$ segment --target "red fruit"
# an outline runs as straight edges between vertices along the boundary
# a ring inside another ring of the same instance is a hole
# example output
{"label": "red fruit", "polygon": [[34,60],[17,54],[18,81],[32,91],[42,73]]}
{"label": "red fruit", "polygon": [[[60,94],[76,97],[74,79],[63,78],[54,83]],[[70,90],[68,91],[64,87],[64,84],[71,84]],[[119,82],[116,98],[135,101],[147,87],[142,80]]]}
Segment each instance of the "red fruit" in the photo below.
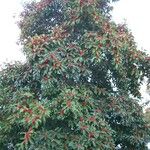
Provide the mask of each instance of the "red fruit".
{"label": "red fruit", "polygon": [[27,118],[26,116],[25,121],[27,124],[30,120],[30,118],[28,117]]}
{"label": "red fruit", "polygon": [[88,137],[89,138],[94,138],[94,133],[93,132],[89,132]]}
{"label": "red fruit", "polygon": [[94,117],[90,117],[88,120],[92,122],[95,122],[96,120],[96,118]]}
{"label": "red fruit", "polygon": [[30,109],[24,109],[23,112],[28,112],[26,113],[32,114],[32,110]]}
{"label": "red fruit", "polygon": [[55,61],[58,61],[55,55],[56,54],[51,54],[50,57],[52,59]]}
{"label": "red fruit", "polygon": [[79,52],[80,56],[83,56],[84,54],[84,53],[81,49]]}
{"label": "red fruit", "polygon": [[80,6],[83,6],[84,2],[84,0],[80,0]]}
{"label": "red fruit", "polygon": [[60,115],[64,115],[64,110],[63,108],[60,112]]}
{"label": "red fruit", "polygon": [[101,41],[103,39],[101,38],[103,37],[99,36],[98,35],[97,40]]}
{"label": "red fruit", "polygon": [[29,109],[26,111],[30,114],[32,114],[32,110],[30,109]]}
{"label": "red fruit", "polygon": [[46,77],[43,78],[43,80],[47,81],[48,79],[47,75]]}
{"label": "red fruit", "polygon": [[61,62],[57,61],[57,62],[53,64],[53,69],[57,69],[57,68],[61,67]]}
{"label": "red fruit", "polygon": [[101,48],[102,46],[102,44],[100,44],[99,43],[98,48]]}
{"label": "red fruit", "polygon": [[81,122],[84,121],[83,117],[80,117],[80,120]]}
{"label": "red fruit", "polygon": [[47,58],[44,62],[44,64],[48,64],[49,62],[49,60]]}
{"label": "red fruit", "polygon": [[48,39],[48,36],[44,36],[43,39],[45,41],[49,40]]}
{"label": "red fruit", "polygon": [[50,56],[53,60],[55,58],[54,54],[51,54]]}
{"label": "red fruit", "polygon": [[23,144],[24,142],[24,144],[28,142],[30,139],[32,131],[32,128],[30,126],[30,130],[29,128],[28,132],[25,133]]}
{"label": "red fruit", "polygon": [[36,121],[34,118],[32,121],[32,125],[34,125]]}
{"label": "red fruit", "polygon": [[44,111],[45,111],[44,107],[40,105],[38,106],[39,110]]}
{"label": "red fruit", "polygon": [[95,0],[88,0],[89,5],[90,4],[94,4]]}
{"label": "red fruit", "polygon": [[38,117],[37,115],[32,121],[33,126],[34,125],[36,121],[40,119],[39,115]]}
{"label": "red fruit", "polygon": [[85,130],[89,127],[87,126],[83,126],[82,125],[81,130]]}
{"label": "red fruit", "polygon": [[88,104],[86,102],[82,102],[82,106],[86,106]]}
{"label": "red fruit", "polygon": [[67,101],[66,105],[68,106],[66,107],[71,107],[71,101],[69,101],[71,100]]}

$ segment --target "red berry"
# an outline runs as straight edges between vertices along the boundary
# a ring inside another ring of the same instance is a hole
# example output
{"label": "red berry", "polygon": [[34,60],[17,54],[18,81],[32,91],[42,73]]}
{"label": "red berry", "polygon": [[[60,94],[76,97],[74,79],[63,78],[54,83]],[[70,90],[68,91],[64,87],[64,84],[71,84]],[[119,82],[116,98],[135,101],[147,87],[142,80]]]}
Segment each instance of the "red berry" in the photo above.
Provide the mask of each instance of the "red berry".
{"label": "red berry", "polygon": [[87,126],[83,126],[82,125],[81,130],[85,130],[89,127]]}
{"label": "red berry", "polygon": [[89,138],[94,138],[94,133],[93,132],[89,132],[88,137]]}
{"label": "red berry", "polygon": [[81,122],[84,121],[83,117],[80,117],[80,120]]}
{"label": "red berry", "polygon": [[84,54],[84,53],[81,49],[79,52],[80,56],[83,56]]}
{"label": "red berry", "polygon": [[63,108],[60,112],[60,115],[64,115],[64,110]]}
{"label": "red berry", "polygon": [[82,102],[82,106],[86,106],[88,104],[86,102]]}
{"label": "red berry", "polygon": [[71,100],[67,101],[66,105],[67,103],[67,107],[71,107],[71,101],[69,101]]}
{"label": "red berry", "polygon": [[94,117],[90,117],[88,120],[92,122],[95,122],[96,120],[96,118]]}
{"label": "red berry", "polygon": [[47,58],[44,62],[44,64],[48,64],[49,62],[49,60]]}

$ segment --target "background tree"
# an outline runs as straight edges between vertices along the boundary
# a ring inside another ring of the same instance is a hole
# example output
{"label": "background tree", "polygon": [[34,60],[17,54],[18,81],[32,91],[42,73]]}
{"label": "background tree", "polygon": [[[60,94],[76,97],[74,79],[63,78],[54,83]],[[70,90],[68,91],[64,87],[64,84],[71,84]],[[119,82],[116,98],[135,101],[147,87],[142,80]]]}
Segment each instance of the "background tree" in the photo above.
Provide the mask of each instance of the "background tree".
{"label": "background tree", "polygon": [[[23,51],[27,57],[27,64],[22,64],[8,65],[0,72],[0,90],[1,94],[0,101],[1,104],[0,111],[2,118],[0,122],[1,138],[0,144],[3,149],[7,149],[7,147],[15,147],[25,149],[50,149],[55,150],[69,149],[67,150],[75,149],[86,150],[90,149],[101,150],[114,150],[119,144],[122,150],[146,150],[146,140],[149,134],[149,128],[144,118],[142,108],[138,103],[141,97],[139,91],[140,85],[144,76],[148,76],[149,64],[148,56],[137,48],[132,34],[124,24],[116,24],[111,21],[110,14],[111,6],[110,1],[94,0],[75,0],[69,1],[63,0],[59,1],[47,0],[43,0],[39,2],[33,2],[26,5],[24,11],[22,12],[20,22],[21,36],[20,40],[24,47]],[[15,133],[16,136],[11,136]]]}

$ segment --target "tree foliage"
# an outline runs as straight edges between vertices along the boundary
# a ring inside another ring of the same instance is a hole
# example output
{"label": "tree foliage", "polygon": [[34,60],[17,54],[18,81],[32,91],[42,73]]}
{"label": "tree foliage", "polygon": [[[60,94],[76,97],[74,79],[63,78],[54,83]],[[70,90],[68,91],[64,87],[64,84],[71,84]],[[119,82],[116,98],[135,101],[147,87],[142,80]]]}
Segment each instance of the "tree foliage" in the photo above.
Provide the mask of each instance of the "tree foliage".
{"label": "tree foliage", "polygon": [[144,76],[148,76],[149,68],[149,61],[146,54],[138,49],[131,32],[125,24],[116,24],[110,20],[111,0],[62,0],[58,1],[50,0],[43,0],[39,2],[33,2],[26,5],[19,23],[21,31],[21,42],[24,46],[23,50],[27,58],[27,64],[21,64],[7,65],[0,73],[0,111],[1,115],[0,126],[0,145],[3,149],[12,148],[22,149],[63,150],[114,150],[119,144],[122,150],[146,150],[146,146],[145,141],[149,134],[149,129],[143,115],[142,108],[138,103],[141,98],[139,91],[140,85]]}

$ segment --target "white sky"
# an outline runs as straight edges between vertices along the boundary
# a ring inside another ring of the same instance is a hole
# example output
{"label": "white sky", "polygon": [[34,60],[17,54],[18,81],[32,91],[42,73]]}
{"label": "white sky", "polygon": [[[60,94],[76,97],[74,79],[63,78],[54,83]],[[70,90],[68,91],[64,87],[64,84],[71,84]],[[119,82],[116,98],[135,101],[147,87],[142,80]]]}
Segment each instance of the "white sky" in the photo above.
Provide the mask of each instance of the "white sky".
{"label": "white sky", "polygon": [[132,32],[135,37],[135,41],[138,43],[138,47],[141,48],[146,49],[149,54],[150,54],[150,37],[149,39],[150,33],[150,0],[121,0],[118,2],[116,2],[114,6],[113,17],[114,20],[119,23],[124,21],[125,20]]}
{"label": "white sky", "polygon": [[0,64],[5,61],[7,60],[8,63],[8,61],[17,60],[24,60],[25,58],[24,59],[23,55],[19,49],[18,45],[16,43],[19,35],[19,31],[17,25],[15,23],[15,19],[13,17],[17,11],[19,11],[21,8],[19,2],[19,0],[5,0],[1,2],[0,3],[0,17],[1,21],[0,26]]}
{"label": "white sky", "polygon": [[[150,0],[119,0],[121,1],[115,3],[114,6],[114,10],[112,14],[113,16],[113,20],[114,20],[118,23],[124,22],[125,19],[128,26],[132,31],[134,35],[139,48],[147,49],[147,51],[150,55],[150,37],[149,39],[150,33]],[[1,21],[0,26],[0,64],[2,64],[2,62],[8,62],[16,60],[25,61],[25,57],[24,56],[21,52],[19,47],[16,43],[19,36],[19,30],[16,24],[15,23],[16,19],[12,17],[19,13],[22,9],[21,4],[28,0],[3,0],[0,4],[0,17]],[[146,88],[147,87],[143,86],[141,92],[145,93]],[[144,94],[144,99],[149,99],[148,95]]]}

